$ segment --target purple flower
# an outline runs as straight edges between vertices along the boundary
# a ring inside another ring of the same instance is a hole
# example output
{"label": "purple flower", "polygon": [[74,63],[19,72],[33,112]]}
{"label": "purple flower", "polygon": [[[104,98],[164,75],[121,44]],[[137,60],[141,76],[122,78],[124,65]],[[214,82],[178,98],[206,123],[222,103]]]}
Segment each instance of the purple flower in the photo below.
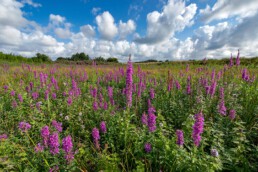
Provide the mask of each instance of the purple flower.
{"label": "purple flower", "polygon": [[52,93],[52,98],[55,99],[56,99],[56,93]]}
{"label": "purple flower", "polygon": [[221,115],[225,116],[226,114],[226,110],[227,110],[224,103],[224,102],[223,98],[221,101],[220,99],[219,108],[218,106],[218,111]]}
{"label": "purple flower", "polygon": [[24,132],[28,131],[31,127],[32,126],[28,123],[24,122],[20,122],[19,125],[19,129],[23,132]]}
{"label": "purple flower", "polygon": [[40,109],[40,107],[42,103],[41,101],[36,103],[36,107],[39,111]]}
{"label": "purple flower", "polygon": [[177,141],[176,144],[180,145],[178,146],[183,146],[184,142],[184,138],[183,131],[181,130],[177,130],[176,133],[177,137]]}
{"label": "purple flower", "polygon": [[151,113],[151,114],[148,115],[148,127],[150,132],[154,132],[156,129],[156,116],[155,115]]}
{"label": "purple flower", "polygon": [[12,107],[15,108],[19,105],[17,103],[16,100],[13,100],[12,103]]}
{"label": "purple flower", "polygon": [[32,93],[32,97],[35,101],[39,96],[38,92],[34,92]]}
{"label": "purple flower", "polygon": [[232,120],[234,120],[236,116],[236,111],[232,109],[231,109],[229,113],[229,118]]}
{"label": "purple flower", "polygon": [[43,128],[42,126],[41,132],[41,136],[43,139],[43,143],[46,148],[48,146],[48,142],[50,133],[49,128],[48,126],[44,126]]}
{"label": "purple flower", "polygon": [[151,152],[152,148],[152,147],[150,143],[145,143],[144,148],[146,153],[147,151],[147,153]]}
{"label": "purple flower", "polygon": [[143,125],[148,125],[148,119],[146,118],[148,118],[146,114],[145,113],[145,112],[142,114],[141,121]]}
{"label": "purple flower", "polygon": [[107,132],[106,125],[105,121],[102,121],[100,124],[100,130],[102,133],[106,133]]}
{"label": "purple flower", "polygon": [[62,123],[61,122],[59,123],[55,120],[52,121],[52,125],[58,132],[62,132]]}
{"label": "purple flower", "polygon": [[70,153],[71,152],[73,147],[72,138],[69,134],[68,136],[63,139],[62,142],[62,148],[66,154]]}
{"label": "purple flower", "polygon": [[155,95],[154,89],[152,87],[150,90],[150,95],[151,99],[154,99]]}
{"label": "purple flower", "polygon": [[236,66],[239,66],[240,64],[240,53],[238,49],[238,52],[236,60]]}
{"label": "purple flower", "polygon": [[41,144],[42,143],[38,143],[35,147],[34,149],[36,153],[41,152],[43,152],[44,148]]}
{"label": "purple flower", "polygon": [[93,109],[94,111],[98,110],[98,102],[94,101],[93,104]]}
{"label": "purple flower", "polygon": [[211,149],[211,156],[218,157],[219,155],[217,150],[215,149]]}
{"label": "purple flower", "polygon": [[220,91],[220,99],[224,99],[224,88],[222,86],[219,91]]}
{"label": "purple flower", "polygon": [[181,86],[179,82],[176,80],[175,83],[177,89],[180,90]]}
{"label": "purple flower", "polygon": [[195,117],[195,122],[193,126],[192,136],[195,146],[197,146],[198,147],[200,143],[201,139],[201,134],[203,133],[204,125],[204,118],[202,112],[201,112],[197,114],[195,114],[194,119]]}
{"label": "purple flower", "polygon": [[99,130],[97,128],[93,128],[92,130],[92,134],[93,140],[99,140],[100,139]]}
{"label": "purple flower", "polygon": [[10,94],[12,97],[15,96],[15,91],[13,89]]}
{"label": "purple flower", "polygon": [[70,97],[68,97],[67,102],[68,105],[70,106],[72,103],[72,98]]}
{"label": "purple flower", "polygon": [[21,103],[23,102],[23,98],[22,98],[21,94],[18,94],[18,98]]}
{"label": "purple flower", "polygon": [[213,97],[216,91],[216,87],[217,83],[216,81],[213,81],[211,86],[209,90],[209,95],[210,93],[211,97]]}
{"label": "purple flower", "polygon": [[99,149],[100,146],[99,143],[100,138],[99,131],[97,128],[93,128],[92,131],[92,135],[94,143],[96,148]]}
{"label": "purple flower", "polygon": [[127,64],[126,79],[126,94],[127,106],[130,107],[132,106],[132,99],[133,83],[133,66],[130,58],[129,56],[129,60]]}
{"label": "purple flower", "polygon": [[8,138],[7,134],[3,134],[1,135],[0,136],[0,140],[3,139],[7,139]]}
{"label": "purple flower", "polygon": [[56,133],[53,133],[53,134],[49,136],[49,141],[50,153],[54,155],[55,155],[59,153],[59,138],[58,133],[54,132]]}
{"label": "purple flower", "polygon": [[74,158],[74,154],[75,153],[71,152],[67,154],[65,154],[65,158],[69,164]]}

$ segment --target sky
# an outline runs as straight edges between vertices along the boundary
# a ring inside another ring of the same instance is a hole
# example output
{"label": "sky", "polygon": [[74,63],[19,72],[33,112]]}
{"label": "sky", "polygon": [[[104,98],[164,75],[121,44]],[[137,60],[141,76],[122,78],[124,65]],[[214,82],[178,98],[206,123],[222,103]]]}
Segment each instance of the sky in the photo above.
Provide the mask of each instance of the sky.
{"label": "sky", "polygon": [[181,60],[230,57],[232,52],[233,57],[235,57],[239,48],[241,57],[249,57],[258,56],[258,0],[0,0],[0,51],[6,53],[11,53],[31,57],[38,53],[43,53],[49,56],[54,60],[59,57],[69,57],[73,54],[79,52],[83,52],[87,54],[92,58],[101,56],[105,58],[112,57],[116,57],[122,62],[126,62],[130,53],[133,61],[141,61],[149,59],[163,60]]}

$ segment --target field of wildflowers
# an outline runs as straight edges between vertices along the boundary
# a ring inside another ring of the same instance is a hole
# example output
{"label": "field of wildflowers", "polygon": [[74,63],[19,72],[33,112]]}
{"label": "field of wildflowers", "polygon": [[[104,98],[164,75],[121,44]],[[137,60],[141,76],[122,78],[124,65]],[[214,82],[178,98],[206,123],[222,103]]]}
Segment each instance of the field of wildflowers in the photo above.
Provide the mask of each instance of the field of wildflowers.
{"label": "field of wildflowers", "polygon": [[196,65],[160,66],[154,65],[136,65],[129,60],[127,65],[106,66],[93,64],[89,66],[52,64],[46,65],[1,65],[0,72],[0,170],[6,171],[151,171],[258,171],[258,122],[258,80],[254,77],[258,74],[258,69],[246,66],[241,66],[239,55],[235,63],[232,58],[229,64],[222,66]]}

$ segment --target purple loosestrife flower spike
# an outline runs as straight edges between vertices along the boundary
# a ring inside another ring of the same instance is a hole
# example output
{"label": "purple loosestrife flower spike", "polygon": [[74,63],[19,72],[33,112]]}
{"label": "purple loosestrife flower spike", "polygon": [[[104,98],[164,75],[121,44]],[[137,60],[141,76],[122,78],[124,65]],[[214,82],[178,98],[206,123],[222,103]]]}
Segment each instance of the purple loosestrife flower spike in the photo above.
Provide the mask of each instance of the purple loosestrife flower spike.
{"label": "purple loosestrife flower spike", "polygon": [[102,133],[106,133],[107,131],[106,125],[105,121],[102,121],[100,124],[100,130]]}
{"label": "purple loosestrife flower spike", "polygon": [[15,91],[13,91],[15,90],[11,91],[10,95],[13,97],[14,95],[15,97]]}
{"label": "purple loosestrife flower spike", "polygon": [[133,83],[133,66],[131,60],[131,56],[129,56],[129,60],[127,64],[126,79],[126,94],[127,106],[130,107],[132,106],[132,99]]}
{"label": "purple loosestrife flower spike", "polygon": [[23,98],[22,98],[21,94],[18,94],[18,98],[21,103],[23,102]]}
{"label": "purple loosestrife flower spike", "polygon": [[194,119],[195,117],[195,122],[193,126],[192,136],[195,146],[199,147],[198,146],[200,145],[201,137],[202,132],[203,134],[204,124],[204,118],[202,112],[201,112],[197,114],[195,114]]}
{"label": "purple loosestrife flower spike", "polygon": [[180,145],[178,146],[183,146],[184,142],[184,138],[183,131],[181,130],[177,130],[176,133],[177,137],[177,141],[176,144]]}
{"label": "purple loosestrife flower spike", "polygon": [[148,125],[148,118],[146,114],[145,113],[145,112],[142,114],[141,121],[143,125]]}
{"label": "purple loosestrife flower spike", "polygon": [[68,136],[63,139],[62,142],[62,148],[66,154],[70,153],[71,152],[73,147],[72,138],[69,134]]}
{"label": "purple loosestrife flower spike", "polygon": [[96,148],[99,149],[100,146],[99,143],[100,138],[99,131],[97,128],[93,128],[92,131],[92,135],[94,143]]}
{"label": "purple loosestrife flower spike", "polygon": [[151,152],[152,148],[152,147],[150,143],[145,143],[144,148],[146,153],[147,151],[147,153]]}
{"label": "purple loosestrife flower spike", "polygon": [[55,120],[52,121],[52,125],[58,132],[62,132],[62,123],[61,122],[59,123]]}
{"label": "purple loosestrife flower spike", "polygon": [[31,127],[32,126],[28,123],[24,122],[20,122],[19,125],[19,129],[23,132],[24,132],[28,131]]}
{"label": "purple loosestrife flower spike", "polygon": [[229,113],[229,118],[232,120],[234,120],[236,116],[236,111],[232,109],[231,109]]}
{"label": "purple loosestrife flower spike", "polygon": [[53,133],[53,134],[49,136],[49,141],[50,153],[54,155],[59,154],[59,138],[58,133]]}
{"label": "purple loosestrife flower spike", "polygon": [[209,90],[209,95],[210,93],[211,97],[213,97],[216,91],[217,82],[215,81],[213,81]]}
{"label": "purple loosestrife flower spike", "polygon": [[44,126],[43,128],[42,126],[41,132],[41,136],[43,139],[43,143],[46,148],[48,146],[48,142],[50,133],[49,128],[48,126]]}
{"label": "purple loosestrife flower spike", "polygon": [[0,136],[0,140],[3,139],[7,139],[8,138],[7,134],[3,134],[1,135]]}
{"label": "purple loosestrife flower spike", "polygon": [[223,98],[221,101],[220,99],[219,108],[218,110],[221,115],[226,116],[226,110],[227,110],[224,103],[224,102]]}
{"label": "purple loosestrife flower spike", "polygon": [[41,152],[43,152],[44,148],[41,144],[42,143],[38,143],[35,147],[34,150],[36,153]]}
{"label": "purple loosestrife flower spike", "polygon": [[153,99],[155,98],[155,92],[153,88],[151,88],[150,91],[150,98]]}
{"label": "purple loosestrife flower spike", "polygon": [[239,66],[240,64],[240,53],[238,49],[238,52],[236,60],[236,66]]}
{"label": "purple loosestrife flower spike", "polygon": [[156,129],[156,116],[155,115],[151,113],[150,115],[149,113],[148,120],[148,127],[150,132],[154,132]]}

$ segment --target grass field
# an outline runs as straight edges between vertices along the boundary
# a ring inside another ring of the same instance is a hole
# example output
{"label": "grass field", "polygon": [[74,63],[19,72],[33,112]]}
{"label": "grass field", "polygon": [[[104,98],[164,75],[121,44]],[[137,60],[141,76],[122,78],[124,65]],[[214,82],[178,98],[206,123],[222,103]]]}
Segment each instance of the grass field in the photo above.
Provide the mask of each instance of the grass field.
{"label": "grass field", "polygon": [[43,64],[34,65],[32,64],[0,65],[0,171],[161,171],[258,171],[258,122],[258,81],[256,77],[258,73],[258,68],[252,65],[243,67],[241,64],[213,65],[160,64],[132,64],[129,60],[128,64],[104,65],[85,65]]}

